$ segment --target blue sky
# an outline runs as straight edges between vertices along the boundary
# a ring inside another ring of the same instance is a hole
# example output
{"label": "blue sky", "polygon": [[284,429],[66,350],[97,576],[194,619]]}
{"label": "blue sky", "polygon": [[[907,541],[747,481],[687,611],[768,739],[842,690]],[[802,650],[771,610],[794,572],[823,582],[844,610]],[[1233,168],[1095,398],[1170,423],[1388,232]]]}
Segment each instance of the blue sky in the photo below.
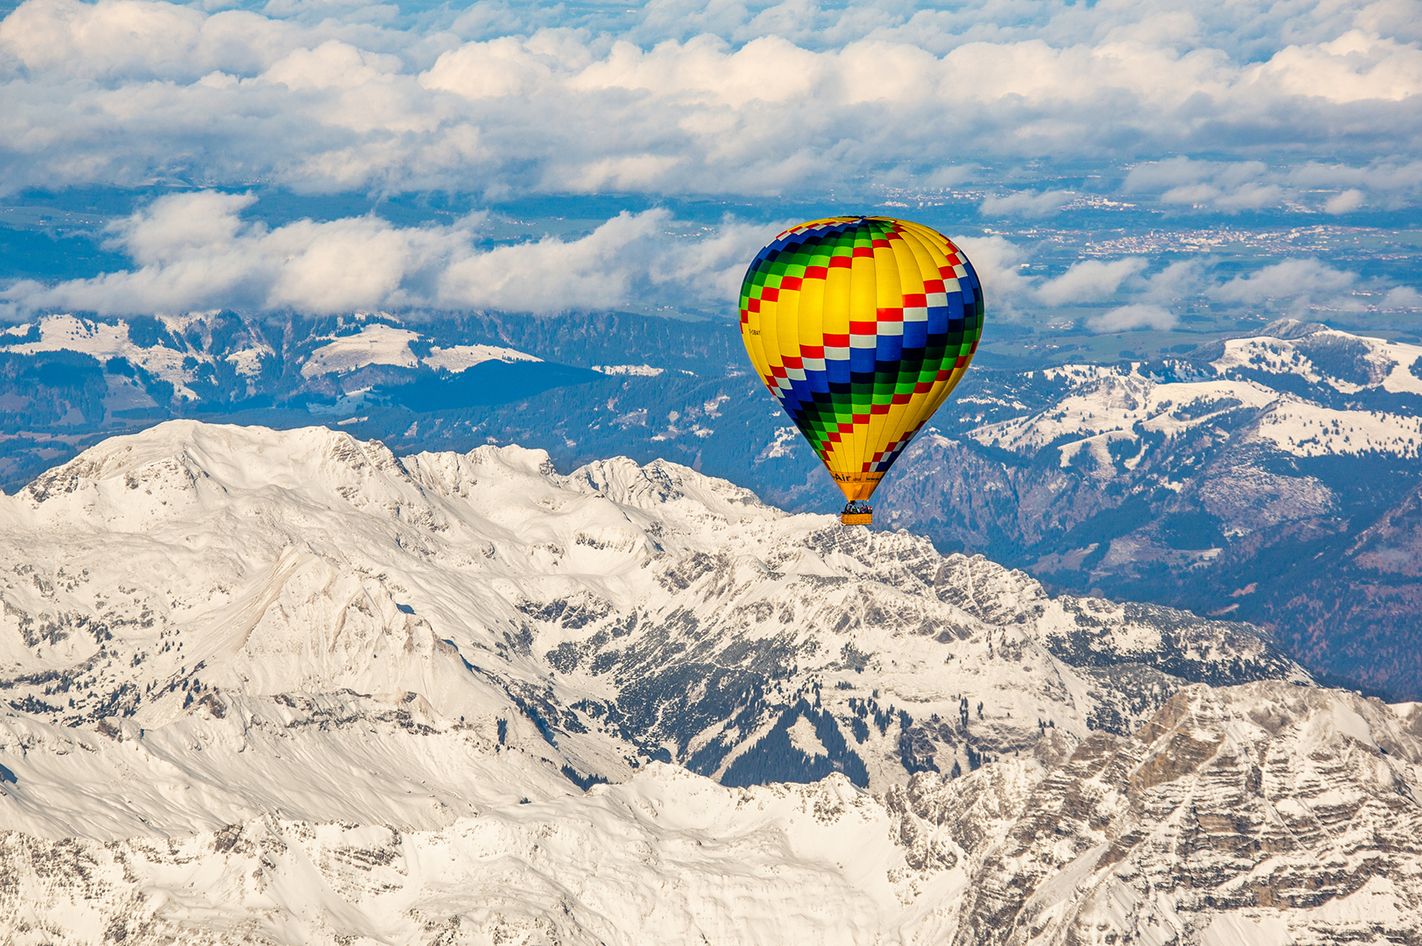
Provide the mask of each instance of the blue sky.
{"label": "blue sky", "polygon": [[[974,252],[1006,312],[1108,293],[1123,304],[1100,328],[1170,325],[1180,292],[1246,305],[1270,286],[1288,295],[1283,310],[1366,283],[1344,266],[1265,270],[1247,279],[1125,255],[1049,277],[1023,273],[1020,243],[982,234],[983,225],[1056,221],[1091,202],[1144,203],[1174,222],[1292,214],[1311,225],[1413,213],[1422,195],[1419,110],[1422,106],[1422,3],[1409,0],[1203,4],[1162,2],[1074,4],[996,0],[938,8],[910,3],[735,3],[385,5],[287,0],[255,5],[27,0],[0,20],[0,197],[94,187],[148,194],[101,235],[130,265],[82,280],[22,280],[0,289],[9,314],[68,307],[113,314],[226,307],[331,312],[364,307],[502,307],[541,311],[727,297],[767,230],[789,219],[786,202],[966,201],[979,224]],[[267,224],[258,212],[272,194],[461,195],[463,211],[446,219],[403,223],[371,212]],[[597,221],[576,233],[491,244],[498,209],[534,198],[607,198]],[[1398,309],[1422,303],[1414,287],[1378,282],[1372,295]],[[690,201],[710,201],[716,212],[679,213]]]}

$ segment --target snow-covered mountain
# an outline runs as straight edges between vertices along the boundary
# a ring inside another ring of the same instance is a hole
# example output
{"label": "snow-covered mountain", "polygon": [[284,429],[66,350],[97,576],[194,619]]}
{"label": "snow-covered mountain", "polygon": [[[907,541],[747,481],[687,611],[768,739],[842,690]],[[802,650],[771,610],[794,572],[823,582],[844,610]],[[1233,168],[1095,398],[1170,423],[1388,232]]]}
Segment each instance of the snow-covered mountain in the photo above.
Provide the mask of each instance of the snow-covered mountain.
{"label": "snow-covered mountain", "polygon": [[[738,487],[671,464],[605,460],[559,476],[541,452],[510,447],[397,458],[383,446],[319,427],[281,432],[180,421],[104,442],[0,502],[0,663],[7,707],[0,728],[0,927],[11,942],[621,943],[648,942],[1078,942],[1084,930],[1152,931],[1153,941],[1213,944],[1240,924],[1341,936],[1385,896],[1398,906],[1368,930],[1407,929],[1417,918],[1419,713],[1317,688],[1256,629],[1157,607],[1045,594],[1035,580],[977,557],[941,556],[922,537],[841,527],[832,517],[783,514]],[[1275,893],[1212,900],[1183,850],[1204,850],[1230,817],[1261,836],[1210,868],[1209,878]],[[1396,867],[1388,890],[1347,879],[1381,858]]]}
{"label": "snow-covered mountain", "polygon": [[1060,589],[1099,590],[1271,626],[1286,649],[1313,671],[1408,698],[1422,696],[1422,643],[1416,618],[1422,606],[1422,346],[1361,337],[1283,319],[1260,336],[1227,340],[1185,358],[1107,366],[1075,365],[993,377],[959,403],[959,415],[936,418],[939,428],[913,443],[880,501],[891,523],[930,534],[940,547],[975,549],[1027,570]]}
{"label": "snow-covered mountain", "polygon": [[[534,744],[547,761],[579,778],[621,778],[651,757],[674,760],[733,785],[817,778],[834,770],[880,790],[919,770],[967,771],[982,760],[1029,748],[1047,727],[1081,738],[1095,728],[1126,733],[1185,683],[1308,678],[1253,629],[1148,606],[1046,595],[1034,580],[979,558],[941,557],[920,537],[845,529],[829,516],[784,515],[741,489],[672,464],[603,460],[560,477],[542,452],[511,447],[397,458],[381,445],[320,427],[281,432],[178,421],[103,443],[6,500],[0,653],[10,703],[51,726],[162,728],[203,705],[241,740],[256,709],[286,693],[321,694],[356,705],[386,693],[391,712],[417,712]],[[286,705],[273,713],[289,728],[298,714],[340,711]]]}
{"label": "snow-covered mountain", "polygon": [[[981,354],[967,380],[897,466],[878,498],[892,524],[930,537],[939,549],[975,552],[1028,571],[1058,590],[1153,602],[1269,626],[1289,653],[1316,673],[1401,698],[1422,697],[1422,648],[1412,616],[1422,609],[1422,464],[1422,347],[1283,320],[1254,333],[1144,362],[1064,365]],[[220,312],[186,317],[97,321],[57,314],[0,333],[0,479],[11,492],[99,439],[178,416],[286,427],[328,424],[387,443],[401,454],[516,442],[546,450],[560,471],[621,453],[645,462],[661,456],[734,481],[787,509],[830,511],[838,494],[807,447],[749,373],[734,325],[609,315],[540,319],[503,315],[396,316],[361,314],[270,322]]]}

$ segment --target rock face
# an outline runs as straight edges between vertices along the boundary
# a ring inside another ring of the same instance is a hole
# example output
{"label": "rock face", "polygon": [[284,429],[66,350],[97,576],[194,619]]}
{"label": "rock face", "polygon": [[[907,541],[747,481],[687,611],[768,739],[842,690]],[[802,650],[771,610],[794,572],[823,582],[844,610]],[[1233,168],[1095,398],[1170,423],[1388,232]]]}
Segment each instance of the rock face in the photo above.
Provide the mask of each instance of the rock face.
{"label": "rock face", "polygon": [[[509,447],[398,458],[381,445],[320,428],[282,432],[175,422],[99,445],[0,503],[0,687],[0,930],[14,943],[166,942],[385,943],[883,942],[1116,941],[1134,928],[1151,941],[1218,944],[1248,923],[1366,941],[1352,917],[1378,896],[1398,905],[1377,936],[1417,927],[1418,712],[1320,689],[1256,629],[1153,606],[1046,594],[1036,580],[978,557],[942,556],[921,536],[843,528],[828,516],[786,515],[739,488],[666,462],[601,461],[559,476],[541,452]],[[1377,865],[1392,887],[1355,883]]]}
{"label": "rock face", "polygon": [[48,838],[12,831],[0,836],[0,923],[9,941],[43,943],[640,943],[644,942],[1002,944],[1150,943],[1201,944],[1417,943],[1422,922],[1422,708],[1385,706],[1348,693],[1266,682],[1221,689],[1193,686],[1180,691],[1129,739],[1098,732],[1074,747],[1064,734],[1045,734],[1030,755],[988,763],[957,780],[926,772],[876,799],[834,774],[818,784],[728,788],[670,765],[652,763],[628,783],[456,817],[439,828],[404,830],[379,821],[314,823],[269,815],[176,837]]}
{"label": "rock face", "polygon": [[1225,689],[1193,688],[1180,692],[1129,739],[1095,733],[1055,767],[1013,761],[953,783],[925,774],[889,794],[888,806],[947,832],[965,853],[974,877],[953,942],[974,944],[1114,942],[1255,943],[1420,942],[1419,868],[1422,864],[1422,810],[1418,793],[1422,754],[1422,712],[1416,704],[1391,707],[1347,693],[1261,683]]}

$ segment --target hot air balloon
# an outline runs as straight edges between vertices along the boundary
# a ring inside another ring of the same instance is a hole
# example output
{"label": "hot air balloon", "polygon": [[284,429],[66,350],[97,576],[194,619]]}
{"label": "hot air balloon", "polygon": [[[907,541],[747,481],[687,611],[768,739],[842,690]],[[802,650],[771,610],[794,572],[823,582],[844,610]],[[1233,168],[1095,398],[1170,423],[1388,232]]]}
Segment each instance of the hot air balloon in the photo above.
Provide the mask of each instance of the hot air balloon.
{"label": "hot air balloon", "polygon": [[815,220],[787,229],[761,250],[746,272],[740,295],[740,323],[744,345],[758,374],[823,462],[848,501],[841,518],[845,524],[870,524],[873,510],[866,503],[892,464],[964,376],[982,335],[984,311],[981,287],[972,265],[952,241],[929,227],[892,218],[855,216]]}

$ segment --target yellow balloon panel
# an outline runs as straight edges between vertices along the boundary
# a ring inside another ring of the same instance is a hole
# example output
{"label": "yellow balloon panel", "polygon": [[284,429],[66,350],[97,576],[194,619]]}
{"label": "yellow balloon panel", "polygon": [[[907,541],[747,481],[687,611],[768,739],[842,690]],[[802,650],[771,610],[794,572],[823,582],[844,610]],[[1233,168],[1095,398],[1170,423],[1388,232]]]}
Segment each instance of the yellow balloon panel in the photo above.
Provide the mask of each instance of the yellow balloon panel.
{"label": "yellow balloon panel", "polygon": [[812,446],[849,500],[867,499],[896,458],[958,383],[974,355],[984,324],[981,286],[969,261],[949,239],[928,227],[887,217],[839,217],[809,222],[785,231],[759,253],[746,274],[739,302],[743,342],[758,374]]}

